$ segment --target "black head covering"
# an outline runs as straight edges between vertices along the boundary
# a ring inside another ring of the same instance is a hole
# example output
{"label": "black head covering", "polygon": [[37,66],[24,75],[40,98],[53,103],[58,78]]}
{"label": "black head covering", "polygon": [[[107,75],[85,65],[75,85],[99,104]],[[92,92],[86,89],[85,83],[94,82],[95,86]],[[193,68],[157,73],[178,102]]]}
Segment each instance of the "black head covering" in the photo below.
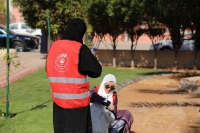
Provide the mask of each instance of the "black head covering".
{"label": "black head covering", "polygon": [[63,35],[62,40],[71,40],[76,41],[82,43],[84,42],[82,40],[84,35],[86,31],[86,25],[84,21],[82,19],[78,18],[75,18],[71,20],[67,26],[65,30]]}

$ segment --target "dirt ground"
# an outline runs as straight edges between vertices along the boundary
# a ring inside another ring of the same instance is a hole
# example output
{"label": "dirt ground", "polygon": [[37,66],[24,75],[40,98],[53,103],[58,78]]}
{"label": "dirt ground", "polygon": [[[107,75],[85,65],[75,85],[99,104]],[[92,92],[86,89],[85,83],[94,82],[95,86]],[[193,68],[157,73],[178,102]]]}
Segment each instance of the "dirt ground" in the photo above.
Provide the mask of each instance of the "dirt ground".
{"label": "dirt ground", "polygon": [[128,109],[132,114],[134,118],[134,122],[131,128],[132,133],[200,133],[200,95],[190,93],[182,91],[178,87],[181,76],[164,76],[156,78],[147,79],[133,83],[125,87],[118,92],[118,109]]}

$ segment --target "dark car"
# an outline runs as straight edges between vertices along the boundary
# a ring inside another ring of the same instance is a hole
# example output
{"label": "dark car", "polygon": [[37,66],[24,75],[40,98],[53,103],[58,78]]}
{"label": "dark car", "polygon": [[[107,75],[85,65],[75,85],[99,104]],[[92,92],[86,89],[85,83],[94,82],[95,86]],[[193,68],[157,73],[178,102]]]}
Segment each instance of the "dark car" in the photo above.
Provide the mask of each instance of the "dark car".
{"label": "dark car", "polygon": [[[30,51],[28,50],[38,48],[38,46],[40,41],[40,37],[34,36],[23,34],[15,33],[14,31],[10,30],[9,29],[10,33],[9,37],[10,39],[10,48],[14,48],[18,51]],[[6,47],[6,37],[7,39],[6,27],[4,25],[0,25],[0,48],[5,47]]]}

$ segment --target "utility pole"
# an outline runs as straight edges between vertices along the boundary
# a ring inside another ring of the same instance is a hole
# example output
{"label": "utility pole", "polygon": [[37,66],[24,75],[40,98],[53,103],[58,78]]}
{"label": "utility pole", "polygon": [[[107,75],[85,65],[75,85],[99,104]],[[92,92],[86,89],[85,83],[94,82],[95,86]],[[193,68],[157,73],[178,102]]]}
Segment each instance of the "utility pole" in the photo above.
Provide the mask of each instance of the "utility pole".
{"label": "utility pole", "polygon": [[47,49],[47,53],[50,47],[50,22],[49,15],[49,11],[50,10],[46,9],[46,14],[48,27],[48,39],[47,43],[48,43],[47,47],[48,47]]}
{"label": "utility pole", "polygon": [[10,117],[9,116],[9,81],[10,65],[10,57],[9,50],[10,46],[9,33],[9,0],[6,0],[6,30],[7,34],[6,43],[7,52],[6,56],[7,66],[7,70],[6,75],[7,73],[6,78],[6,118]]}

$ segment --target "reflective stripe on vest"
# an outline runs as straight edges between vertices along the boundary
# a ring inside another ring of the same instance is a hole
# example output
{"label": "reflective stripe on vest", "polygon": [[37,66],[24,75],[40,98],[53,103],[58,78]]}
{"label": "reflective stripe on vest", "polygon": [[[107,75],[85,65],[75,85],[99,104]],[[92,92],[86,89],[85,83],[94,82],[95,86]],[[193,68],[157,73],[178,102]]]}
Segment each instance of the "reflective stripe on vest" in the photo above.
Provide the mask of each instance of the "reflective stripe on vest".
{"label": "reflective stripe on vest", "polygon": [[70,83],[79,84],[83,84],[87,82],[88,82],[88,78],[87,77],[85,78],[68,78],[54,77],[49,77],[49,81],[51,82],[58,83]]}
{"label": "reflective stripe on vest", "polygon": [[70,100],[77,99],[82,99],[90,96],[90,94],[88,90],[87,92],[86,92],[79,94],[70,94],[56,93],[54,92],[53,94],[55,98],[64,99],[72,99]]}

